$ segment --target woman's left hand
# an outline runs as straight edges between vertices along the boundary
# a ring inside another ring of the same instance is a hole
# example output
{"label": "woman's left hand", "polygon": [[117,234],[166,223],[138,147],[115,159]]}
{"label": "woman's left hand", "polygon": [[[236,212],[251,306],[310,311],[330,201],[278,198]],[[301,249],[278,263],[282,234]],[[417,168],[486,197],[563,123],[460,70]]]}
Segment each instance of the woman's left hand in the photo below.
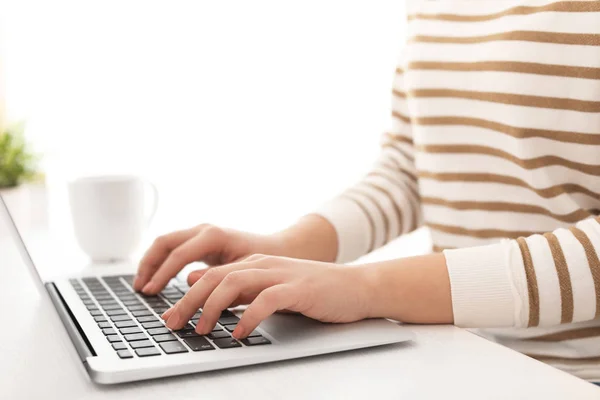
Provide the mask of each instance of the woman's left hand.
{"label": "woman's left hand", "polygon": [[167,321],[167,327],[174,329],[181,329],[199,308],[204,308],[195,331],[200,334],[208,334],[215,326],[223,310],[236,305],[249,304],[232,335],[237,338],[244,338],[249,334],[265,319],[277,311],[286,310],[300,313],[308,317],[325,322],[343,323],[369,318],[373,291],[368,268],[341,266],[334,264],[271,256],[254,255],[240,262],[204,270],[187,294],[174,306],[163,314],[162,318]]}

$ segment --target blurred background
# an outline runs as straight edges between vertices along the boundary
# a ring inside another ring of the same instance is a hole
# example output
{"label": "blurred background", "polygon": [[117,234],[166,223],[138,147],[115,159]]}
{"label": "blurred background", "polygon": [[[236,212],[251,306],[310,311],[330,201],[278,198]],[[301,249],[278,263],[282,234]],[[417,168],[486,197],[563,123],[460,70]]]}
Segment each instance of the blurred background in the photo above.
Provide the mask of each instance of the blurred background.
{"label": "blurred background", "polygon": [[140,174],[157,185],[161,203],[150,235],[205,222],[265,233],[285,227],[364,175],[379,152],[379,137],[389,123],[391,84],[396,60],[405,35],[405,2],[397,0],[359,1],[284,1],[266,0],[218,2],[212,1],[0,1],[0,57],[4,83],[0,87],[0,103],[5,103],[4,122],[26,121],[25,137],[40,155],[50,207],[50,224],[67,232],[70,228],[66,190],[67,181],[80,175],[126,173]]}

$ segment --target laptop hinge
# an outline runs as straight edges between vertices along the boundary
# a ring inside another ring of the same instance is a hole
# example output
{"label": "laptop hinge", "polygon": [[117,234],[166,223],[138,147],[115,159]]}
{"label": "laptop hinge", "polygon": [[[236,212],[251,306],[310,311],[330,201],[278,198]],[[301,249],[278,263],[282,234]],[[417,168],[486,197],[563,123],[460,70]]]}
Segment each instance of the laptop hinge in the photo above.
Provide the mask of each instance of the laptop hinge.
{"label": "laptop hinge", "polygon": [[73,314],[64,300],[54,283],[46,283],[45,286],[64,326],[69,336],[75,347],[82,362],[85,363],[88,357],[96,356],[96,354],[78,322],[75,319]]}

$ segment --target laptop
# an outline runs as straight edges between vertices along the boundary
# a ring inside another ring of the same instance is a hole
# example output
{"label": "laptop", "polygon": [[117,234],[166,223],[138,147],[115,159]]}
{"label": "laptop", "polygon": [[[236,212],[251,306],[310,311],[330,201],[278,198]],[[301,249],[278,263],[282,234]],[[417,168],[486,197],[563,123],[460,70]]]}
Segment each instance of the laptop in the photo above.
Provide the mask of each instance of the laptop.
{"label": "laptop", "polygon": [[8,227],[15,242],[42,295],[43,301],[51,301],[88,374],[93,381],[102,384],[111,384],[272,362],[397,343],[409,340],[414,336],[409,329],[384,319],[376,319],[347,324],[324,324],[299,315],[276,314],[268,318],[246,339],[239,341],[230,336],[243,310],[224,310],[215,329],[207,336],[195,334],[194,327],[201,313],[201,308],[181,331],[172,331],[165,327],[159,316],[185,294],[189,288],[185,282],[175,279],[157,296],[148,296],[137,293],[132,289],[133,269],[124,267],[107,275],[95,275],[75,276],[53,281],[44,281],[39,273],[8,206],[0,194],[0,222]]}

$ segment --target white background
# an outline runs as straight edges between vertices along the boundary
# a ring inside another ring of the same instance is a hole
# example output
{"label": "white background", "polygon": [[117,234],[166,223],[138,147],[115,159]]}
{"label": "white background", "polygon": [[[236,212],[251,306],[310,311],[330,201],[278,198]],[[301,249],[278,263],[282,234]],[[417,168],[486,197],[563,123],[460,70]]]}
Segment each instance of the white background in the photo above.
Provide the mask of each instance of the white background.
{"label": "white background", "polygon": [[404,0],[320,1],[59,1],[0,0],[0,33],[8,116],[13,120],[26,119],[28,137],[43,156],[43,165],[56,208],[66,207],[66,182],[74,176],[103,173],[137,173],[158,185],[162,203],[154,226],[163,231],[206,222],[266,233],[283,228],[363,176],[378,154],[379,137],[389,123],[391,83],[396,60],[405,34]]}

